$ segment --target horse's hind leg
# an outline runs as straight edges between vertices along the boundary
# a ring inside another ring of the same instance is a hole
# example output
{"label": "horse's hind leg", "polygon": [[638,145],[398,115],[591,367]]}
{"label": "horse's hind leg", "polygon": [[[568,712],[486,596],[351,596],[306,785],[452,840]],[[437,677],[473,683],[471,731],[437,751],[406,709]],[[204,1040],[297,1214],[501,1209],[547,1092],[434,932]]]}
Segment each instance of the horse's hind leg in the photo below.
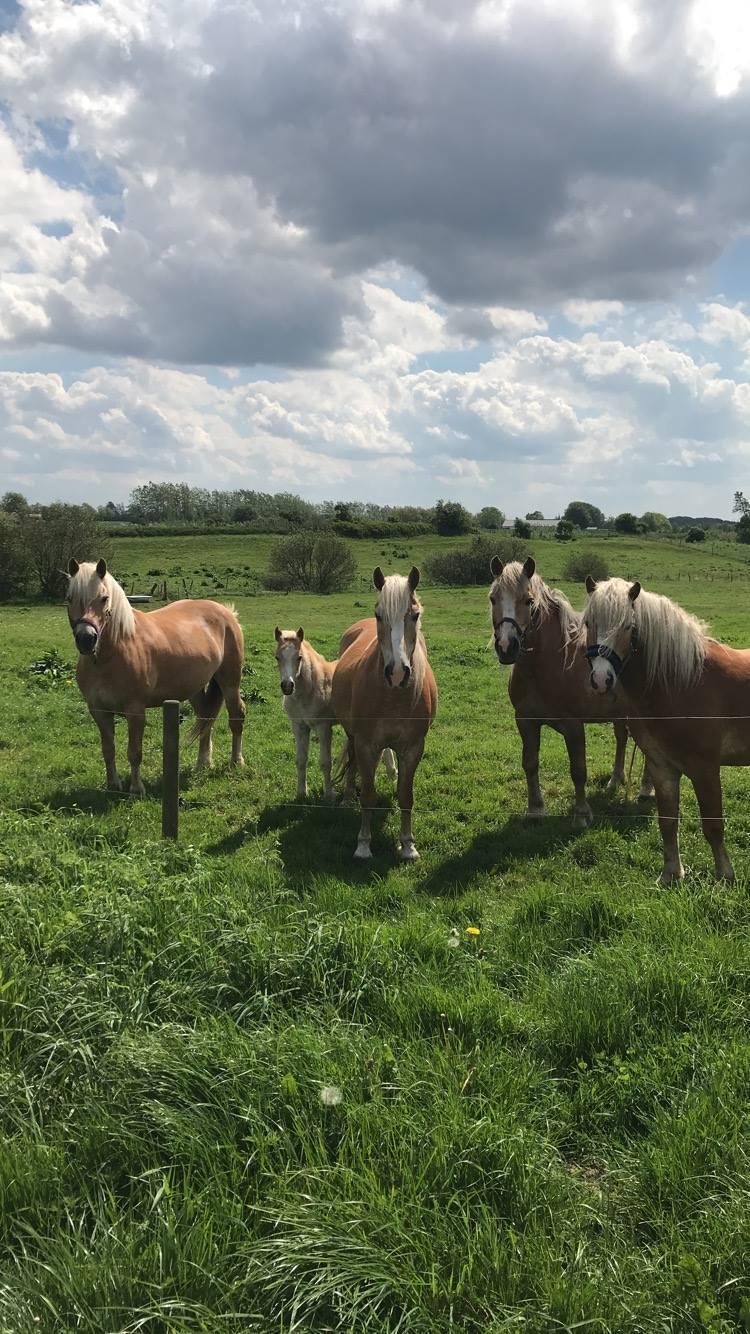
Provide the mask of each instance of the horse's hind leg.
{"label": "horse's hind leg", "polygon": [[670,763],[660,759],[656,762],[652,759],[649,766],[655,785],[657,811],[663,846],[664,862],[660,883],[665,886],[681,879],[685,876],[679,850],[679,820],[681,772]]}
{"label": "horse's hind leg", "polygon": [[593,814],[586,797],[586,783],[587,779],[585,731],[583,724],[566,727],[563,733],[569,759],[570,771],[575,791],[575,797],[573,817],[573,828],[578,829],[585,829],[593,822]]}
{"label": "horse's hind leg", "polygon": [[388,776],[391,781],[396,781],[398,774],[396,759],[393,750],[387,747],[382,754],[382,762],[386,770]]}
{"label": "horse's hind leg", "polygon": [[372,816],[376,805],[377,797],[375,785],[375,773],[379,758],[379,751],[366,743],[356,741],[355,746],[357,766],[360,774],[361,786],[360,800],[361,806],[361,824],[354,856],[359,860],[367,860],[371,858],[371,830]]}
{"label": "horse's hind leg", "polygon": [[229,719],[229,726],[232,738],[231,761],[233,765],[242,767],[245,763],[242,753],[242,740],[245,716],[245,706],[241,696],[239,685],[228,685],[220,680]]}
{"label": "horse's hind leg", "polygon": [[212,732],[215,719],[221,707],[222,699],[221,693],[216,690],[202,689],[189,699],[196,718],[195,728],[191,738],[197,734],[198,742],[198,754],[196,762],[196,771],[212,767]]}
{"label": "horse's hind leg", "polygon": [[638,794],[638,801],[647,801],[653,798],[655,789],[650,770],[648,760],[644,757],[644,765],[642,777]]}
{"label": "horse's hind leg", "polygon": [[735,874],[725,846],[721,780],[719,767],[699,776],[690,775],[700,808],[703,832],[713,852],[716,878],[734,882]]}
{"label": "horse's hind leg", "polygon": [[128,713],[128,758],[131,772],[130,781],[130,793],[139,796],[145,795],[145,788],[141,778],[140,772],[142,760],[142,743],[145,726],[145,713]]}
{"label": "horse's hind leg", "polygon": [[115,733],[115,717],[113,713],[100,710],[89,709],[100,732],[102,752],[106,770],[107,787],[118,791],[121,785],[116,766]]}
{"label": "horse's hind leg", "polygon": [[522,763],[527,781],[528,803],[526,815],[528,819],[542,819],[545,814],[544,802],[539,782],[539,759],[541,723],[534,720],[522,720],[517,718],[516,722],[522,742]]}

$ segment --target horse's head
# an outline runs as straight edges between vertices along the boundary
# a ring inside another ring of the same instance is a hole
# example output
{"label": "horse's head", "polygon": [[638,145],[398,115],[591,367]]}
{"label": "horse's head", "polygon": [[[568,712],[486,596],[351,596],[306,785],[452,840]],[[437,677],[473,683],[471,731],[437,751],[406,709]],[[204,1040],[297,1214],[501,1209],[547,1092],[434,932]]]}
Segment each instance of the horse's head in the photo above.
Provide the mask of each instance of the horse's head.
{"label": "horse's head", "polygon": [[637,645],[635,605],[641,591],[641,584],[636,582],[629,586],[622,579],[610,579],[597,585],[590,575],[586,578],[586,587],[589,597],[584,613],[587,641],[586,655],[590,663],[590,685],[597,693],[606,693],[613,690],[627,661]]}
{"label": "horse's head", "polygon": [[286,696],[291,696],[295,689],[296,680],[300,669],[302,644],[304,639],[304,631],[302,627],[295,631],[281,630],[277,625],[275,629],[276,646],[276,659],[280,674],[280,686],[282,693]]}
{"label": "horse's head", "polygon": [[111,615],[110,598],[111,590],[105,561],[101,558],[96,565],[89,563],[80,564],[71,558],[68,568],[68,588],[66,600],[69,620],[78,652],[83,655],[90,655],[96,652],[102,634]]}
{"label": "horse's head", "polygon": [[422,607],[415,594],[421,573],[413,566],[408,576],[393,575],[386,577],[379,566],[373,572],[373,582],[380,595],[375,609],[378,641],[386,680],[389,686],[395,685],[406,686],[412,674],[414,656],[418,641]]}
{"label": "horse's head", "polygon": [[499,662],[503,665],[511,665],[517,661],[532,623],[534,604],[532,580],[535,573],[535,561],[530,556],[523,565],[515,561],[504,565],[496,555],[491,562],[491,572],[494,581],[489,592],[495,649]]}

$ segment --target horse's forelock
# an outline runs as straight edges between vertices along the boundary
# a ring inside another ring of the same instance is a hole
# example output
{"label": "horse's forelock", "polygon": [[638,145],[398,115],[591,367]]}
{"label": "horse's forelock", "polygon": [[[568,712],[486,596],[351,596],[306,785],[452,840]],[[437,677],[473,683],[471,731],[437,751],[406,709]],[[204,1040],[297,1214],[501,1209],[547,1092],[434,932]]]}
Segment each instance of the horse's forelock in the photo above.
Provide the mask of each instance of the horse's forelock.
{"label": "horse's forelock", "polygon": [[629,596],[632,583],[620,578],[614,578],[599,583],[590,595],[585,612],[585,623],[604,639],[629,623],[635,625],[646,671],[648,685],[671,686],[677,688],[688,688],[696,682],[702,672],[709,629],[707,624],[663,595],[644,591],[633,602]]}
{"label": "horse's forelock", "polygon": [[404,576],[394,574],[387,577],[380,593],[377,605],[380,612],[387,622],[391,624],[404,617],[412,606],[416,606],[421,610],[421,604],[409,585],[408,579]]}
{"label": "horse's forelock", "polygon": [[133,610],[124,591],[112,574],[108,570],[102,578],[97,571],[96,564],[92,562],[82,562],[75,575],[71,576],[68,591],[69,598],[86,605],[93,601],[97,594],[100,586],[104,585],[109,596],[109,608],[110,630],[113,639],[129,637],[133,634],[135,627],[135,618]]}

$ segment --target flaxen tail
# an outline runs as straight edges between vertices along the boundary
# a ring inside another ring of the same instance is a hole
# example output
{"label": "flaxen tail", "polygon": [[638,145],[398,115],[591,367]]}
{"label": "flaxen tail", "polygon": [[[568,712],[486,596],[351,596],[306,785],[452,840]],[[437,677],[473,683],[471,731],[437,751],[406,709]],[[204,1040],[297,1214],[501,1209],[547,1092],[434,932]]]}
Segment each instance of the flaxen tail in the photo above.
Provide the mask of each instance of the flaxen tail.
{"label": "flaxen tail", "polygon": [[202,691],[191,699],[196,716],[194,724],[187,738],[187,742],[191,743],[199,738],[212,726],[220,711],[223,700],[223,694],[214,676]]}

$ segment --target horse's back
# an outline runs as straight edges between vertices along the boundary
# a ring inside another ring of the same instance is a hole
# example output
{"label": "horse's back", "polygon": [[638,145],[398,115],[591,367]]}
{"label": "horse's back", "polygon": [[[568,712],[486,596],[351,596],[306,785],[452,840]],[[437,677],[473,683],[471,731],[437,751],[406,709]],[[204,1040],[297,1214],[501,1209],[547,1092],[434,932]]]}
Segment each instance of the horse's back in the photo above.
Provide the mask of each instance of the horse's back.
{"label": "horse's back", "polygon": [[349,648],[364,636],[369,640],[375,638],[377,634],[377,624],[374,617],[362,619],[351,625],[344,633],[339,644],[339,661]]}

